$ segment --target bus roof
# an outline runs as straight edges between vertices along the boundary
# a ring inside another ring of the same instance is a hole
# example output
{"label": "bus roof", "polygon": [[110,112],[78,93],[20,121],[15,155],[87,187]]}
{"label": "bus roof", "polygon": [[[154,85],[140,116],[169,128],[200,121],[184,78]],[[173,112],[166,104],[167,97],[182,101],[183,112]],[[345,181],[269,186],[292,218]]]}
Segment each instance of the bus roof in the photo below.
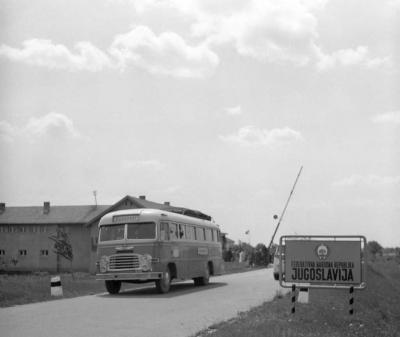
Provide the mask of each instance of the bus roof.
{"label": "bus roof", "polygon": [[184,223],[186,224],[201,225],[209,227],[218,228],[218,226],[214,223],[209,220],[194,217],[173,212],[163,210],[155,209],[143,208],[141,209],[132,209],[120,210],[112,212],[106,214],[101,218],[99,222],[99,226],[106,224],[113,224],[113,216],[120,215],[118,216],[124,215],[128,216],[130,215],[135,216],[140,216],[141,219],[149,221],[154,220],[155,217],[159,217],[163,220],[166,220]]}

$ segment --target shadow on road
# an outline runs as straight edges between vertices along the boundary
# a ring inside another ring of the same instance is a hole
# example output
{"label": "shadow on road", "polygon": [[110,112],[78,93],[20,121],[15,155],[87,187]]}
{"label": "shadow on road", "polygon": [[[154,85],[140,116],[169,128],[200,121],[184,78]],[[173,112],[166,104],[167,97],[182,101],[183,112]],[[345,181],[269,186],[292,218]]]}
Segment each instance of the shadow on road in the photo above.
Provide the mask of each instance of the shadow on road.
{"label": "shadow on road", "polygon": [[162,298],[162,299],[175,297],[208,290],[215,288],[222,287],[227,285],[227,283],[219,282],[213,282],[206,286],[194,286],[193,283],[172,283],[170,290],[167,294],[159,294],[154,286],[149,285],[149,286],[145,288],[135,289],[123,291],[117,295],[103,294],[97,295],[98,297],[111,298]]}

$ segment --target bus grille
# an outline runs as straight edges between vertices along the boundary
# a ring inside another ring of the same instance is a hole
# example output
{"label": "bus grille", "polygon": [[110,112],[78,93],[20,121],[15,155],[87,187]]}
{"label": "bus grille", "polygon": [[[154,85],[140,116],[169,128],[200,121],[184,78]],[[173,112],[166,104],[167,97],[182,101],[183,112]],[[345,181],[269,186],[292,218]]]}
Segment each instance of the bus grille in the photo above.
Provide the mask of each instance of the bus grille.
{"label": "bus grille", "polygon": [[118,255],[114,255],[110,256],[109,269],[110,271],[117,270],[124,270],[139,269],[140,265],[139,264],[139,260],[138,255],[132,254],[116,254]]}

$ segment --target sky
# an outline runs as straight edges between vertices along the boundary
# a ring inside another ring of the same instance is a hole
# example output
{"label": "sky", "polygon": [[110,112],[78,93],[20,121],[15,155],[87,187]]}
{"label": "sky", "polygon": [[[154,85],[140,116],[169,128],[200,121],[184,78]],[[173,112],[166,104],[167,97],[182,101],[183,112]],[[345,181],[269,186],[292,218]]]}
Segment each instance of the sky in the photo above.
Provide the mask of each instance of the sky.
{"label": "sky", "polygon": [[400,0],[342,0],[139,0],[36,0],[3,0],[0,4],[0,199],[8,206],[42,205],[45,200],[54,205],[94,204],[94,190],[99,204],[113,204],[126,195],[146,195],[148,200],[196,209],[211,215],[231,239],[252,243],[269,243],[277,222],[272,215],[280,215],[301,166],[302,172],[275,241],[282,235],[362,235],[385,246],[400,246]]}

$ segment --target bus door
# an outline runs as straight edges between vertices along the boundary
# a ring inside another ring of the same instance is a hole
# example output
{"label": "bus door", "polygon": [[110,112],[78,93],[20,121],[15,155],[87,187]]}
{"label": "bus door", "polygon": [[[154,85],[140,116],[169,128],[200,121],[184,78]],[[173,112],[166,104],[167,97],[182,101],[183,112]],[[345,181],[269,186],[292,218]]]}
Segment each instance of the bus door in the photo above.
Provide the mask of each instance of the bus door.
{"label": "bus door", "polygon": [[186,278],[187,273],[188,273],[186,260],[187,258],[185,250],[185,235],[184,228],[182,224],[174,223],[169,223],[169,229],[171,245],[171,259],[176,265],[178,273],[178,278]]}

